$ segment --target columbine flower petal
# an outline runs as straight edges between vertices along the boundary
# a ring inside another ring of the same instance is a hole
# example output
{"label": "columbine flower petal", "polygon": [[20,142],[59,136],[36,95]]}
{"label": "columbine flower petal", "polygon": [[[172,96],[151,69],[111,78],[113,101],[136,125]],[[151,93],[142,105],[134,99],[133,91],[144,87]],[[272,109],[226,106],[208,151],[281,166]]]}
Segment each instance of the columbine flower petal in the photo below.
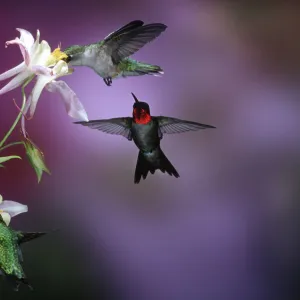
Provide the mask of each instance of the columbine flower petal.
{"label": "columbine flower petal", "polygon": [[[52,69],[43,68],[37,67],[38,72],[41,74],[38,78],[36,84],[33,89],[29,99],[30,105],[29,115],[31,118],[34,114],[38,100],[44,87],[55,79],[62,76],[69,74],[69,69],[67,63],[63,61],[59,61]],[[66,108],[69,115],[77,119],[79,116],[81,120],[84,113],[86,119],[87,117],[86,113],[82,105],[74,92],[69,88],[67,84],[63,85],[65,86],[59,87],[53,87],[52,90],[58,91],[63,97]],[[24,121],[21,129],[24,131]],[[46,88],[51,90],[51,85],[50,88]],[[24,111],[25,113],[28,111]]]}
{"label": "columbine flower petal", "polygon": [[26,70],[20,73],[16,76],[8,83],[1,89],[0,90],[0,95],[4,94],[22,85],[27,78],[32,74],[30,71]]}
{"label": "columbine flower petal", "polygon": [[34,39],[31,33],[28,31],[24,29],[17,28],[17,29],[20,33],[20,40],[22,41],[29,51],[30,51],[32,47],[34,44]]}
{"label": "columbine flower petal", "polygon": [[26,65],[29,66],[30,62],[30,56],[29,52],[30,50],[26,47],[25,43],[18,38],[14,39],[16,40],[7,41],[6,44],[6,48],[9,45],[14,44],[18,44],[20,48],[22,54]]}
{"label": "columbine flower petal", "polygon": [[17,202],[7,200],[3,201],[3,198],[0,194],[0,214],[3,220],[6,224],[8,226],[10,222],[11,218],[17,215],[28,211],[28,207],[25,205],[21,204]]}
{"label": "columbine flower petal", "polygon": [[46,66],[46,63],[51,53],[51,49],[49,45],[46,41],[43,40],[40,44],[37,44],[37,45],[34,52],[32,54],[31,61],[31,65],[42,65]]}
{"label": "columbine flower petal", "polygon": [[31,34],[27,31],[23,29],[17,29],[21,34],[20,38],[17,38],[14,40],[6,42],[6,45],[15,44],[19,45],[24,58],[24,62],[8,71],[0,75],[0,80],[2,80],[15,76],[9,83],[0,90],[0,95],[20,86],[23,82],[37,71],[38,75],[40,74],[42,68],[46,69],[47,65],[46,64],[47,60],[51,53],[51,49],[49,45],[46,41],[39,42],[39,38],[40,34],[37,30],[37,37],[35,43]]}
{"label": "columbine flower petal", "polygon": [[24,213],[28,211],[28,209],[27,205],[24,205],[17,202],[8,200],[4,200],[0,205],[0,210],[7,213],[12,217],[16,216],[22,213]]}
{"label": "columbine flower petal", "polygon": [[[87,114],[83,106],[74,92],[65,82],[61,81],[56,82],[55,80],[60,77],[71,74],[73,70],[69,68],[67,63],[63,59],[68,58],[66,54],[60,50],[60,47],[56,48],[51,54],[51,49],[49,45],[46,41],[39,42],[40,38],[40,33],[37,29],[37,34],[35,42],[30,32],[23,29],[17,29],[20,33],[20,38],[6,42],[6,45],[15,44],[19,45],[24,58],[24,62],[16,67],[0,75],[0,80],[6,79],[15,75],[13,79],[0,90],[0,95],[5,93],[23,84],[28,79],[37,75],[37,81],[26,103],[23,113],[26,115],[28,109],[31,118],[34,114],[38,100],[45,86],[51,92],[57,92],[61,95],[68,114],[71,117],[81,120],[88,121]],[[24,115],[22,116],[21,127],[24,135],[26,138],[25,124],[25,120]]]}
{"label": "columbine flower petal", "polygon": [[31,97],[30,101],[31,101],[29,114],[31,118],[33,116],[36,108],[37,103],[42,91],[47,83],[48,83],[53,79],[51,78],[53,77],[40,75],[38,78],[36,83],[31,93],[30,97]]}
{"label": "columbine flower petal", "polygon": [[46,85],[47,90],[51,92],[56,92],[60,94],[64,103],[67,112],[70,117],[80,120],[84,121],[88,121],[88,117],[86,112],[84,108],[79,99],[73,90],[63,81],[53,81]]}
{"label": "columbine flower petal", "polygon": [[11,216],[7,213],[6,212],[2,212],[1,214],[0,212],[0,217],[1,215],[2,219],[7,226],[9,226],[11,220]]}
{"label": "columbine flower petal", "polygon": [[0,81],[1,81],[16,75],[21,72],[25,70],[26,68],[26,66],[24,62],[22,62],[22,63],[15,67],[5,72],[0,75]]}
{"label": "columbine flower petal", "polygon": [[39,65],[35,65],[31,67],[31,68],[37,76],[38,75],[42,75],[51,76],[53,75],[53,71],[49,68]]}
{"label": "columbine flower petal", "polygon": [[62,76],[67,75],[69,73],[69,69],[67,63],[61,60],[54,66],[53,71],[53,73],[55,77],[54,79],[55,79]]}

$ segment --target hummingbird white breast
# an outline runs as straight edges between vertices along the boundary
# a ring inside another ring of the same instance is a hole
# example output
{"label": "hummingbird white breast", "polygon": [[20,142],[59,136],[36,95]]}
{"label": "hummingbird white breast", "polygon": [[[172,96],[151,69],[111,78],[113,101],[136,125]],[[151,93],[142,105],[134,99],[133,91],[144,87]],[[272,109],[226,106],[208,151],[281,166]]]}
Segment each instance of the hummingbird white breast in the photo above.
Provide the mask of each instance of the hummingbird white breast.
{"label": "hummingbird white breast", "polygon": [[83,54],[81,60],[81,64],[85,66],[87,66],[91,68],[99,75],[104,78],[111,77],[116,74],[116,66],[113,64],[111,56],[107,55],[107,53],[105,53],[104,49],[96,47],[92,48],[88,48]]}

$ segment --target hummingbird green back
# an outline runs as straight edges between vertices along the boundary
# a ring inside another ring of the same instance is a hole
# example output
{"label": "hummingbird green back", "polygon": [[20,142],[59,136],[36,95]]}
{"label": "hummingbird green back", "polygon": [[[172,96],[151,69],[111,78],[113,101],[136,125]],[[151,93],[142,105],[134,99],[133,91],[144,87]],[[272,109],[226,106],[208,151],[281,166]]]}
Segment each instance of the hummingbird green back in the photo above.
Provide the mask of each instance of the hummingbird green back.
{"label": "hummingbird green back", "polygon": [[5,275],[9,275],[14,276],[20,279],[24,278],[25,276],[23,269],[20,262],[21,257],[20,256],[20,250],[18,242],[18,233],[13,230],[7,226],[2,222],[0,222],[0,269]]}

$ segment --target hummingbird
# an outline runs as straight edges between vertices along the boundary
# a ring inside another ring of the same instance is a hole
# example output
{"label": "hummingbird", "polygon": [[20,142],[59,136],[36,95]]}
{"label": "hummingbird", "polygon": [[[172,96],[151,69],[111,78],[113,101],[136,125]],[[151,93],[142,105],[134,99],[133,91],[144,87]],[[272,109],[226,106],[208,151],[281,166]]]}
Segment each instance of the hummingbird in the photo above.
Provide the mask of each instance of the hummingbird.
{"label": "hummingbird", "polygon": [[27,232],[15,231],[6,225],[0,215],[0,275],[4,275],[15,287],[15,291],[18,291],[20,283],[27,285],[32,291],[33,288],[29,283],[22,266],[23,261],[22,252],[20,246],[22,244],[46,234],[45,232]]}
{"label": "hummingbird", "polygon": [[145,75],[146,74],[159,76],[159,74],[163,74],[163,70],[158,66],[141,62],[128,58],[130,56],[143,47],[147,43],[153,40],[166,30],[167,26],[160,23],[155,23],[144,25],[144,22],[140,20],[136,20],[129,23],[117,30],[111,33],[101,41],[87,45],[74,45],[67,48],[63,51],[68,57],[64,60],[71,66],[86,66],[92,68],[98,75],[102,77],[107,86],[111,86],[113,79],[118,77],[137,76]]}
{"label": "hummingbird", "polygon": [[209,125],[163,116],[151,116],[149,105],[145,102],[140,102],[132,92],[132,95],[135,101],[133,107],[132,117],[123,117],[108,119],[75,122],[75,124],[79,124],[111,134],[121,135],[131,141],[133,140],[139,151],[134,178],[134,183],[138,184],[140,182],[141,178],[146,179],[149,171],[153,175],[157,169],[164,173],[167,172],[170,176],[179,177],[178,173],[161,149],[160,144],[163,134],[169,134],[178,133],[216,127]]}

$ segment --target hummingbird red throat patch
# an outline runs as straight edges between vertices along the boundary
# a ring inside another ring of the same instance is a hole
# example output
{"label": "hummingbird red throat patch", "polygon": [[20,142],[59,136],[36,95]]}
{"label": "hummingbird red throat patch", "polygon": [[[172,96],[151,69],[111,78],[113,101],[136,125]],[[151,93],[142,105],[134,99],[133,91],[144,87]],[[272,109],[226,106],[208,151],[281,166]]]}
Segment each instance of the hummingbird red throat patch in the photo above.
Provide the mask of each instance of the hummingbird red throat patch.
{"label": "hummingbird red throat patch", "polygon": [[145,110],[141,109],[135,108],[133,112],[133,116],[135,123],[140,124],[146,124],[150,122],[151,120],[151,116]]}

